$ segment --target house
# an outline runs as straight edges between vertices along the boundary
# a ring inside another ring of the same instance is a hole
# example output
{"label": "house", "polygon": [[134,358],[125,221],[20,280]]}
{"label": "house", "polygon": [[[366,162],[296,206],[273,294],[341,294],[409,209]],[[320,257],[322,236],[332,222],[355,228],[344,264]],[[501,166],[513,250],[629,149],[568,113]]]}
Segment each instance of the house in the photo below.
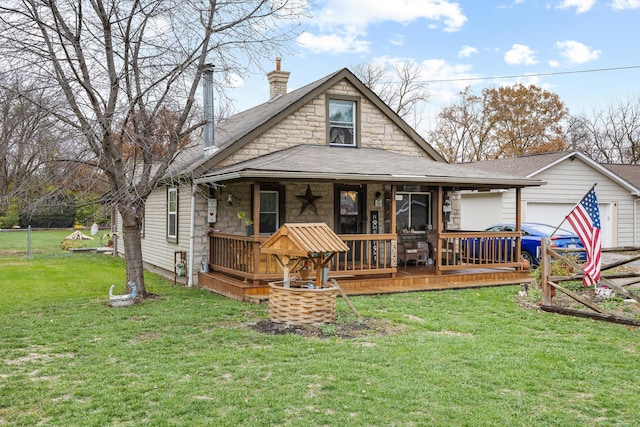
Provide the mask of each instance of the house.
{"label": "house", "polygon": [[[544,184],[538,179],[474,169],[449,163],[346,68],[293,91],[287,91],[289,73],[281,70],[279,59],[274,70],[267,74],[272,95],[265,103],[235,115],[217,126],[202,146],[183,150],[167,176],[166,186],[156,190],[147,200],[142,248],[146,268],[176,276],[184,272],[186,281],[231,297],[246,300],[247,296],[266,292],[268,281],[282,279],[282,270],[273,258],[260,251],[260,244],[286,223],[326,223],[351,249],[332,260],[330,275],[341,279],[346,292],[383,292],[393,286],[436,287],[512,283],[527,277],[517,259],[474,260],[474,264],[465,263],[460,249],[465,236],[446,233],[452,212],[448,212],[450,195],[459,190],[513,190],[517,195],[523,188]],[[421,278],[409,277],[409,267],[398,268],[398,258],[418,248],[422,249]],[[519,248],[519,234],[495,237],[513,239],[513,248]],[[496,270],[485,276],[481,276],[481,268]],[[468,276],[447,277],[465,270]]]}
{"label": "house", "polygon": [[[564,219],[594,184],[599,203],[603,247],[638,246],[640,236],[638,228],[638,201],[640,197],[640,167],[625,165],[601,165],[579,151],[564,151],[477,162],[466,164],[469,168],[488,173],[500,171],[528,178],[535,178],[545,182],[544,186],[523,188],[521,195],[521,221],[526,222],[538,222],[570,228]],[[455,203],[460,210],[460,221],[459,228],[465,230],[482,230],[496,222],[515,222],[516,214],[514,208],[515,190],[493,190],[488,192],[472,191],[461,192]]]}

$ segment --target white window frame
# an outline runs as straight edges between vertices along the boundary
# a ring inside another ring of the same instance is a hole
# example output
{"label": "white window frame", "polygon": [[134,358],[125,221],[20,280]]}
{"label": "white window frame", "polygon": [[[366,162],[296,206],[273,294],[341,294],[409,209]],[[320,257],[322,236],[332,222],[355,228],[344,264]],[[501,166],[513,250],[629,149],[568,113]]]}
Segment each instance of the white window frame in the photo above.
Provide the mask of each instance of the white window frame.
{"label": "white window frame", "polygon": [[[357,147],[357,141],[358,137],[357,130],[357,122],[358,110],[357,101],[351,99],[329,98],[327,102],[328,131],[329,145],[333,146],[348,147]],[[352,121],[345,121],[331,120],[331,114],[332,104],[339,104],[343,106],[351,106]],[[342,142],[336,142],[345,137],[350,132],[352,137],[350,143]]]}
{"label": "white window frame", "polygon": [[167,190],[167,221],[166,226],[167,240],[171,242],[177,242],[178,236],[178,188],[174,187],[169,187]]}

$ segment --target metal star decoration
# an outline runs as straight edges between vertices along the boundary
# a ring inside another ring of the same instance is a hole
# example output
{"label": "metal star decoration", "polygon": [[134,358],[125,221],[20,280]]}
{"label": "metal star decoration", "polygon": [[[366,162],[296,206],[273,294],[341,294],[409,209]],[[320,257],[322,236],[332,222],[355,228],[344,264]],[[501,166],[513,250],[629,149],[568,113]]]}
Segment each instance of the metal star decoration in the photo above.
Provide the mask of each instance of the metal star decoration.
{"label": "metal star decoration", "polygon": [[306,207],[311,207],[317,215],[317,209],[314,202],[323,197],[321,196],[315,196],[313,195],[309,184],[306,191],[304,195],[296,195],[297,198],[303,201],[303,204],[301,205],[300,214],[301,214],[308,208]]}

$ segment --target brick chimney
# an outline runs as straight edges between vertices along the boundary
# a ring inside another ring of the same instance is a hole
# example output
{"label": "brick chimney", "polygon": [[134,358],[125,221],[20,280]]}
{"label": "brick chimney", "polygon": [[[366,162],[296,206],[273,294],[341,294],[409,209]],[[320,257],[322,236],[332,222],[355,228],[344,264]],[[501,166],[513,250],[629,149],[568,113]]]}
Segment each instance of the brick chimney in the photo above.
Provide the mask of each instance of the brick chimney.
{"label": "brick chimney", "polygon": [[280,95],[283,95],[287,93],[287,85],[290,73],[286,71],[281,71],[281,59],[279,56],[276,60],[276,70],[267,73],[268,80],[270,85],[270,100]]}

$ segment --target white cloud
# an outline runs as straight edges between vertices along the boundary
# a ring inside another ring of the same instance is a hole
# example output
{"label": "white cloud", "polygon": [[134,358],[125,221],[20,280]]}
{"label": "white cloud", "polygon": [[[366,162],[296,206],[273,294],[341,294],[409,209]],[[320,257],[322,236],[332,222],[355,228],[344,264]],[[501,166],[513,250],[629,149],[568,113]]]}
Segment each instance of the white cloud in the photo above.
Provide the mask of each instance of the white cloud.
{"label": "white cloud", "polygon": [[538,63],[535,59],[534,52],[527,46],[519,44],[513,44],[511,50],[507,51],[504,56],[505,62],[510,65],[532,65]]}
{"label": "white cloud", "polygon": [[369,42],[362,40],[358,40],[357,34],[346,34],[342,35],[338,34],[316,35],[308,32],[304,32],[297,37],[297,43],[303,47],[316,53],[331,53],[335,54],[350,53],[359,53],[368,52]]}
{"label": "white cloud", "polygon": [[555,47],[559,52],[559,54],[569,62],[573,64],[582,64],[597,59],[602,51],[596,50],[576,41],[568,40],[566,41],[556,42]]}
{"label": "white cloud", "polygon": [[574,7],[576,8],[576,13],[581,13],[586,12],[592,9],[593,5],[595,4],[595,0],[564,0],[556,7],[559,9],[568,9]]}
{"label": "white cloud", "polygon": [[230,87],[235,88],[237,88],[241,87],[245,85],[245,81],[243,77],[235,73],[230,73],[226,78],[228,83]]}
{"label": "white cloud", "polygon": [[444,23],[444,31],[457,31],[463,26],[467,19],[457,3],[444,0],[405,0],[401,2],[394,2],[386,0],[353,0],[349,1],[339,0],[327,0],[319,10],[311,12],[313,16],[311,23],[322,27],[349,26],[363,29],[371,24],[388,21],[393,21],[405,24],[421,19]]}
{"label": "white cloud", "polygon": [[611,4],[612,8],[615,10],[619,10],[636,9],[640,8],[640,0],[613,0]]}
{"label": "white cloud", "polygon": [[395,34],[389,41],[389,43],[395,46],[400,46],[404,45],[405,41],[404,39],[404,35],[400,34]]}
{"label": "white cloud", "polygon": [[475,48],[470,46],[463,46],[458,53],[458,57],[462,58],[466,58],[471,56],[473,54],[477,54],[478,52],[479,51]]}
{"label": "white cloud", "polygon": [[[458,3],[447,0],[405,0],[401,2],[396,2],[385,0],[326,0],[314,10],[309,11],[312,16],[308,23],[311,27],[317,27],[318,33],[309,31],[303,34],[298,40],[303,46],[318,51],[324,51],[324,46],[335,46],[330,50],[339,53],[364,52],[368,47],[369,43],[365,40],[367,28],[371,25],[386,22],[395,22],[407,25],[417,20],[424,19],[430,21],[429,28],[441,28],[448,33],[460,30],[467,20]],[[352,44],[337,47],[337,43]]]}

